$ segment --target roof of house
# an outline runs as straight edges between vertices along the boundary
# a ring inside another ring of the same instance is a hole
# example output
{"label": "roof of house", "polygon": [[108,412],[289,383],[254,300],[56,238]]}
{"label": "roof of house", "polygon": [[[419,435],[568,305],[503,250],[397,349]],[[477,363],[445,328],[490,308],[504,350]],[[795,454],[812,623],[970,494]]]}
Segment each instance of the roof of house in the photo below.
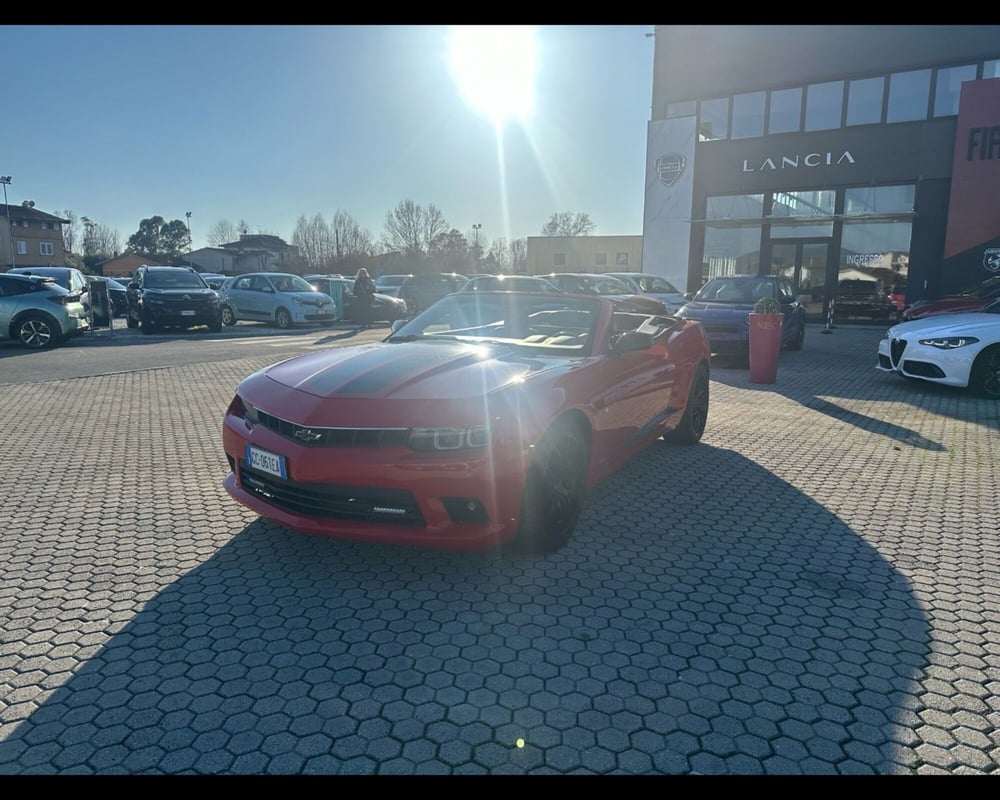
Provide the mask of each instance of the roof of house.
{"label": "roof of house", "polygon": [[12,218],[43,221],[56,221],[69,224],[70,220],[45,212],[31,206],[8,204],[0,204],[0,214],[5,220],[9,214]]}
{"label": "roof of house", "polygon": [[284,240],[277,236],[265,234],[242,234],[237,242],[226,243],[220,246],[230,250],[237,249],[286,249],[290,247]]}

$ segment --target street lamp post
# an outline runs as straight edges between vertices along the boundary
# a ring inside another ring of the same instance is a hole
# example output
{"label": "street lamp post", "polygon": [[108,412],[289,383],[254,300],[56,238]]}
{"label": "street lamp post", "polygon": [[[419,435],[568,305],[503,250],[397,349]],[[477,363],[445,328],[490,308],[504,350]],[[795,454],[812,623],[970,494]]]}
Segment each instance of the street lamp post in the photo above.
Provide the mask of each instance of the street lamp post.
{"label": "street lamp post", "polygon": [[482,227],[481,223],[476,223],[472,225],[474,232],[474,256],[477,266],[480,259],[479,246],[479,231]]}
{"label": "street lamp post", "polygon": [[8,224],[9,245],[11,265],[11,268],[16,267],[14,251],[13,231],[11,223],[10,212],[10,208],[7,199],[7,194],[6,187],[10,184],[12,180],[11,176],[0,176],[0,182],[3,186],[4,198],[4,202]]}
{"label": "street lamp post", "polygon": [[192,240],[190,221],[192,215],[192,211],[187,211],[185,214],[187,222],[187,226],[189,237],[189,248],[193,248],[193,238]]}

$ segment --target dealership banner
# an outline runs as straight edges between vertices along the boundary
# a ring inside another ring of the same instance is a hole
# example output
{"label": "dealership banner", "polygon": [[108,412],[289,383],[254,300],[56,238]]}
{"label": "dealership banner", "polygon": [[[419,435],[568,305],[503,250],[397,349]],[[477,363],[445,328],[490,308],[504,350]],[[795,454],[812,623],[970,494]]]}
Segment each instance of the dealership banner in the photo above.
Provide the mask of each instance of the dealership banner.
{"label": "dealership banner", "polygon": [[1000,78],[962,83],[955,147],[944,256],[948,259],[976,248],[982,247],[982,269],[1000,274],[1000,258],[996,247],[990,247],[1000,236],[1000,119]]}
{"label": "dealership banner", "polygon": [[688,291],[688,281],[696,133],[696,117],[688,116],[648,122],[644,210],[642,272],[663,276],[681,292]]}

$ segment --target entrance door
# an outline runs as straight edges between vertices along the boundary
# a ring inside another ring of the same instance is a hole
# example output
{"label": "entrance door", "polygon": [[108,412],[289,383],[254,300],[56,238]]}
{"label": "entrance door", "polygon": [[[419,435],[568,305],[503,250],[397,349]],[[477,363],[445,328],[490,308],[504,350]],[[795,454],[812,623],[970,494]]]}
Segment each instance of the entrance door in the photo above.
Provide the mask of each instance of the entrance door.
{"label": "entrance door", "polygon": [[829,239],[821,239],[783,240],[771,242],[771,274],[787,277],[791,280],[796,291],[802,298],[809,321],[823,321],[823,308],[826,279],[826,269],[828,261]]}

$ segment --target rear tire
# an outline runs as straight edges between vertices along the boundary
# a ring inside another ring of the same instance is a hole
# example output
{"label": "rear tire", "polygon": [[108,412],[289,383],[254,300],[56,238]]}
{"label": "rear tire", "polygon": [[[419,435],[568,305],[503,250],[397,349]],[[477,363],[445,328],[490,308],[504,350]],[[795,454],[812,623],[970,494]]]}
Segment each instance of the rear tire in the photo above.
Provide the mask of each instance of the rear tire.
{"label": "rear tire", "polygon": [[970,373],[969,388],[972,392],[980,396],[993,399],[1000,399],[1000,345],[993,345],[983,350],[977,357],[974,362]]}
{"label": "rear tire", "polygon": [[220,315],[221,323],[226,326],[232,326],[236,324],[237,320],[236,316],[231,307],[227,305],[223,305],[220,310]]}
{"label": "rear tire", "polygon": [[692,380],[684,413],[678,427],[663,436],[664,440],[673,444],[686,445],[692,445],[698,443],[702,437],[706,426],[709,408],[710,389],[709,370],[703,362],[698,367]]}
{"label": "rear tire", "polygon": [[579,425],[565,419],[556,422],[542,438],[537,446],[534,459],[526,475],[522,498],[516,548],[525,553],[538,554],[554,552],[568,542],[578,521],[582,508],[590,454],[586,438]]}

